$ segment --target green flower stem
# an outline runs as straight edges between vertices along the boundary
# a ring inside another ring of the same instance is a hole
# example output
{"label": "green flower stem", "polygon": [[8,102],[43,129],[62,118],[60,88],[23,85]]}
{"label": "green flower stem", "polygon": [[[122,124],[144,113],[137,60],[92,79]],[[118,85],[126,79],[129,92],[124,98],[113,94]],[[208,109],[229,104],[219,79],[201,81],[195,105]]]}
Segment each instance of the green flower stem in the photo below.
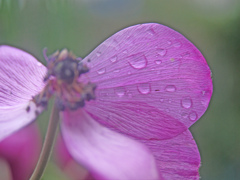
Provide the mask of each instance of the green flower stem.
{"label": "green flower stem", "polygon": [[55,102],[54,104],[49,122],[47,131],[44,142],[43,147],[41,152],[40,157],[37,164],[35,169],[30,179],[31,180],[40,180],[46,167],[47,163],[49,159],[53,148],[54,142],[55,137],[57,132],[59,120],[59,109],[57,108]]}

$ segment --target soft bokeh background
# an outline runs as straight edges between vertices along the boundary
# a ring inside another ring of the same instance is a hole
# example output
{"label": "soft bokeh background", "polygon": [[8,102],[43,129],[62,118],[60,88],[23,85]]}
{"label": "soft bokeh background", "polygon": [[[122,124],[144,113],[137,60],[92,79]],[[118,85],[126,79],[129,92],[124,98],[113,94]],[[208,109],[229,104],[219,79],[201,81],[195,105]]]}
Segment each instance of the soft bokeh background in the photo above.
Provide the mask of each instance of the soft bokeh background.
{"label": "soft bokeh background", "polygon": [[[239,90],[240,62],[240,1],[236,0],[141,0],[38,0],[0,0],[0,44],[8,44],[23,49],[37,57],[41,62],[45,63],[42,53],[42,48],[47,47],[49,53],[65,47],[70,49],[77,55],[83,57],[85,56],[102,41],[114,33],[128,26],[146,22],[156,22],[167,25],[182,33],[189,39],[199,48],[206,58],[213,73],[214,93],[209,107],[207,111],[204,115],[191,129],[200,149],[202,160],[202,166],[200,170],[202,180],[235,180],[240,179],[240,96]],[[52,163],[50,163],[44,176],[44,179],[65,179],[61,171]],[[38,121],[44,134],[49,114],[49,111],[42,114]]]}

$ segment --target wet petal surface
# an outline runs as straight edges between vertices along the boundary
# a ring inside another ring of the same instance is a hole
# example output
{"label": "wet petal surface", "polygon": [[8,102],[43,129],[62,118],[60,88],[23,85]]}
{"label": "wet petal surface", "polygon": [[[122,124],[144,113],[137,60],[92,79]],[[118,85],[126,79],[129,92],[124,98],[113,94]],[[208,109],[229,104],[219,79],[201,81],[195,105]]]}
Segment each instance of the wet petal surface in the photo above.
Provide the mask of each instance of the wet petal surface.
{"label": "wet petal surface", "polygon": [[150,152],[143,144],[108,129],[102,126],[94,120],[84,111],[84,110],[80,109],[77,111],[71,112],[65,111],[63,114],[63,120],[61,126],[64,140],[70,153],[76,161],[87,168],[96,179],[117,179],[121,180],[123,179],[127,180],[138,179],[158,179],[158,175],[155,164],[155,160]]}
{"label": "wet petal surface", "polygon": [[[90,70],[88,76],[92,82],[97,83],[96,98],[96,103],[90,103],[85,107],[91,114],[95,114],[94,109],[94,105],[108,102],[118,103],[125,102],[140,103],[145,103],[176,119],[188,128],[203,115],[207,108],[212,94],[212,87],[211,72],[203,56],[197,48],[181,34],[165,26],[159,24],[151,23],[133,26],[125,29],[115,34],[102,43],[83,60],[89,66]],[[126,129],[121,126],[115,128],[123,133],[127,133]],[[138,109],[136,106],[131,112],[136,113]],[[127,118],[123,121],[131,123],[130,118]],[[105,108],[111,110],[111,105]],[[158,120],[156,126],[161,125]],[[186,130],[183,127],[182,132]],[[172,137],[176,135],[174,132]]]}

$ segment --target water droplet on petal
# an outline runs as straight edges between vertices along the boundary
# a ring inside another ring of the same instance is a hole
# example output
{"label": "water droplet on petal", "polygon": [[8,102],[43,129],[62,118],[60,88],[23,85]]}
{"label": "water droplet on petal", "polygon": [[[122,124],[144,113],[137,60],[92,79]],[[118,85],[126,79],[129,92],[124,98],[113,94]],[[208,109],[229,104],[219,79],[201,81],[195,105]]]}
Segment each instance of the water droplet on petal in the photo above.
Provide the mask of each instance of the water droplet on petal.
{"label": "water droplet on petal", "polygon": [[142,53],[140,54],[133,55],[128,57],[127,59],[131,66],[136,69],[140,69],[145,68],[147,64],[147,60],[145,56],[146,55],[143,55]]}
{"label": "water droplet on petal", "polygon": [[167,50],[165,49],[157,49],[157,53],[161,56],[165,56],[167,52]]}
{"label": "water droplet on petal", "polygon": [[130,70],[127,74],[130,75],[131,75],[131,74]]}
{"label": "water droplet on petal", "polygon": [[106,69],[104,68],[102,68],[100,69],[96,72],[100,75],[105,73],[106,71]]}
{"label": "water droplet on petal", "polygon": [[211,96],[209,91],[202,91],[201,104],[205,107],[207,107],[209,103],[210,99]]}
{"label": "water droplet on petal", "polygon": [[147,33],[151,35],[154,35],[155,33],[153,29],[151,28],[147,30]]}
{"label": "water droplet on petal", "polygon": [[181,102],[182,107],[186,108],[187,109],[191,107],[192,105],[192,99],[190,97],[186,97],[182,99]]}
{"label": "water droplet on petal", "polygon": [[197,113],[194,111],[193,111],[189,114],[189,118],[191,121],[195,121],[197,118]]}
{"label": "water droplet on petal", "polygon": [[116,62],[117,60],[117,56],[116,55],[110,58],[111,62]]}
{"label": "water droplet on petal", "polygon": [[162,63],[162,61],[160,60],[155,60],[155,63],[158,65]]}
{"label": "water droplet on petal", "polygon": [[168,45],[171,45],[173,43],[170,41],[171,40],[167,41]]}
{"label": "water droplet on petal", "polygon": [[163,102],[165,100],[162,98],[160,98],[160,102]]}
{"label": "water droplet on petal", "polygon": [[96,55],[99,57],[101,54],[101,52],[97,52]]}
{"label": "water droplet on petal", "polygon": [[151,90],[150,84],[148,83],[142,83],[138,85],[138,89],[141,94],[149,94]]}
{"label": "water droplet on petal", "polygon": [[115,87],[115,92],[119,97],[123,97],[124,96],[126,91],[124,87],[117,87],[116,89]]}
{"label": "water droplet on petal", "polygon": [[37,63],[38,66],[42,66],[42,63],[38,62]]}
{"label": "water droplet on petal", "polygon": [[165,90],[169,92],[175,92],[176,91],[176,87],[173,85],[170,85],[166,86]]}

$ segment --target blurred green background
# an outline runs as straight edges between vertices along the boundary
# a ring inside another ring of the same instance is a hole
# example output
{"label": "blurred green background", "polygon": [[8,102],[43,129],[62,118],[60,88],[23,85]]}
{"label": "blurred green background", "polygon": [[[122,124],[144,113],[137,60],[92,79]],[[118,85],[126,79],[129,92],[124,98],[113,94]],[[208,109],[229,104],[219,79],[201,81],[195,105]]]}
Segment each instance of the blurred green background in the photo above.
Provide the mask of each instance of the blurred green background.
{"label": "blurred green background", "polygon": [[[128,26],[146,22],[157,22],[168,26],[180,32],[193,42],[201,51],[207,60],[213,74],[214,92],[210,105],[207,111],[200,120],[190,128],[198,144],[201,153],[202,163],[200,174],[203,180],[234,180],[240,179],[240,96],[239,90],[240,60],[240,1],[236,0],[38,0],[0,0],[0,44],[8,44],[23,49],[37,57],[41,62],[45,63],[42,53],[42,48],[47,47],[49,53],[65,47],[72,50],[78,56],[84,57],[106,38],[118,31]],[[52,163],[50,163],[44,176],[44,179],[66,179],[57,167]],[[44,134],[47,125],[49,111],[43,114],[38,121]]]}

